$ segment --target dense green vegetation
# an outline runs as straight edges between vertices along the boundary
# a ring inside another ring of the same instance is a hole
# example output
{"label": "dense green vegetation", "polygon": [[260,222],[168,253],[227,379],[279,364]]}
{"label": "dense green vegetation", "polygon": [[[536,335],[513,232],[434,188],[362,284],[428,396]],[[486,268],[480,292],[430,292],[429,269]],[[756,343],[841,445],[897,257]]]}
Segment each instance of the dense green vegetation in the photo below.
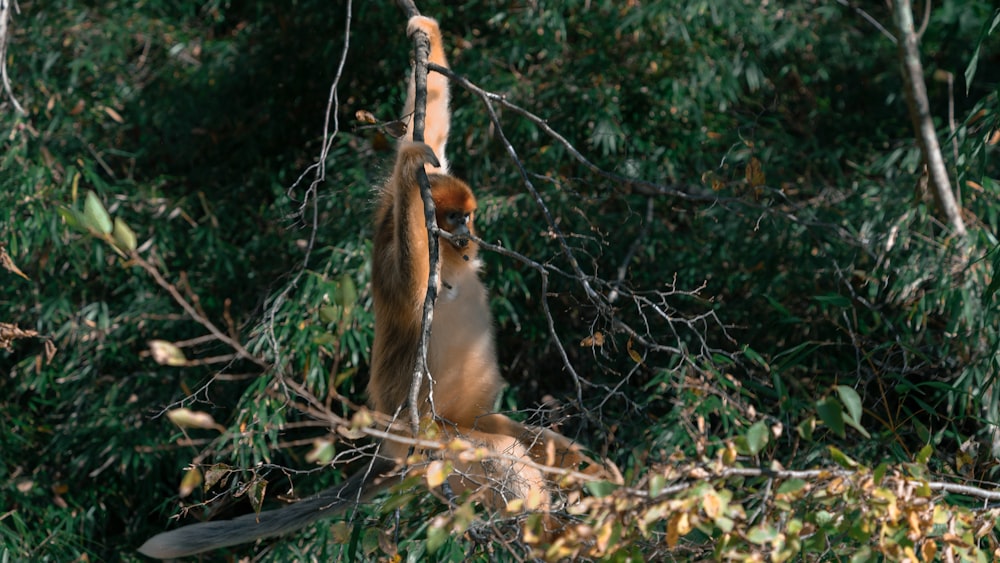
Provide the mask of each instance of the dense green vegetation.
{"label": "dense green vegetation", "polygon": [[[572,436],[622,469],[626,487],[589,483],[580,523],[548,557],[569,556],[582,543],[594,559],[681,560],[723,557],[838,559],[963,554],[991,559],[1000,547],[995,518],[979,496],[942,491],[944,482],[996,489],[1000,410],[1000,277],[1000,12],[989,0],[933,2],[920,43],[931,110],[968,236],[954,236],[921,181],[922,159],[904,97],[890,10],[882,3],[864,3],[866,12],[837,2],[577,1],[497,2],[418,2],[421,12],[440,19],[455,72],[544,120],[589,161],[513,109],[499,104],[500,129],[478,96],[453,86],[452,169],[478,190],[482,237],[532,260],[484,252],[507,388],[500,409]],[[0,478],[0,560],[139,560],[135,548],[187,506],[185,521],[232,516],[334,484],[353,469],[352,443],[331,444],[330,415],[350,419],[363,402],[373,323],[369,289],[372,191],[386,171],[395,144],[384,130],[355,120],[362,109],[387,122],[399,116],[409,53],[404,14],[393,2],[162,1],[97,3],[21,1],[8,29],[6,65],[11,87],[0,100]],[[314,526],[294,536],[229,550],[270,560],[411,558],[510,560],[547,552],[517,540],[518,519],[449,508],[418,485],[341,523]],[[137,254],[127,259],[128,241],[85,232],[103,221],[102,208],[135,231]],[[733,469],[830,469],[828,473],[733,473]],[[209,417],[183,423],[181,407]]]}

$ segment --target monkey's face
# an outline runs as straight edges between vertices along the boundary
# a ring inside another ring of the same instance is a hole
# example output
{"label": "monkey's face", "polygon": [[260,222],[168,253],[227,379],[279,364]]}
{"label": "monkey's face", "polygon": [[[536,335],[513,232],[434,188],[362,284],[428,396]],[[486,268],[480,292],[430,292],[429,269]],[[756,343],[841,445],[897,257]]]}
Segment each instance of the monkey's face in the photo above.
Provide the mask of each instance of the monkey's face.
{"label": "monkey's face", "polygon": [[472,224],[474,212],[466,212],[462,210],[456,211],[448,211],[444,213],[444,220],[438,219],[439,227],[451,234],[453,238],[453,244],[458,247],[465,248],[468,244],[469,240],[469,236],[473,234],[473,226]]}
{"label": "monkey's face", "polygon": [[475,234],[474,221],[476,206],[476,200],[470,189],[464,182],[449,176],[438,176],[432,180],[432,194],[435,201],[436,216],[438,227],[452,235],[452,244],[459,249],[465,249],[469,244],[469,237]]}

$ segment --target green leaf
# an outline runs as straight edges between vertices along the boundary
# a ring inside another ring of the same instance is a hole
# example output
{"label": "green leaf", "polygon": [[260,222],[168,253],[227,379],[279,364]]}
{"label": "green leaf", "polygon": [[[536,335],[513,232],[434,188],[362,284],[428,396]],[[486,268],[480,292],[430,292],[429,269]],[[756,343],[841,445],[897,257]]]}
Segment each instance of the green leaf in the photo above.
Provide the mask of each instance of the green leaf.
{"label": "green leaf", "polygon": [[749,346],[743,346],[743,354],[749,359],[755,363],[763,367],[766,371],[770,372],[771,369],[769,365],[761,355],[754,350]]}
{"label": "green leaf", "polygon": [[844,421],[847,425],[855,429],[860,433],[866,438],[870,438],[871,436],[868,431],[857,422],[849,418],[844,419]]}
{"label": "green leaf", "polygon": [[807,483],[801,479],[793,478],[785,481],[777,488],[777,494],[789,494],[798,492],[804,489]]}
{"label": "green leaf", "polygon": [[933,452],[933,447],[929,444],[927,444],[921,448],[916,457],[916,463],[921,464],[926,464],[930,458]]}
{"label": "green leaf", "polygon": [[869,547],[865,546],[851,556],[850,563],[867,563],[874,560],[879,560],[874,555]]}
{"label": "green leaf", "polygon": [[838,395],[846,408],[849,418],[855,422],[860,423],[862,412],[862,403],[859,395],[856,390],[848,386],[842,385],[838,385],[836,388]]}
{"label": "green leaf", "polygon": [[320,307],[319,312],[319,316],[322,323],[327,324],[337,322],[341,317],[341,307],[337,305],[325,305]]}
{"label": "green leaf", "polygon": [[358,301],[358,293],[356,285],[351,275],[345,274],[338,281],[338,289],[336,297],[336,302],[344,308],[345,313],[349,313],[351,309]]}
{"label": "green leaf", "polygon": [[655,474],[650,478],[649,485],[649,493],[650,497],[655,497],[662,491],[666,484],[666,479],[664,475],[660,474]]}
{"label": "green leaf", "polygon": [[993,255],[992,270],[992,277],[988,286],[985,290],[982,297],[982,303],[987,304],[992,296],[1000,289],[1000,244],[991,251]]}
{"label": "green leaf", "polygon": [[61,205],[58,209],[58,213],[61,215],[68,226],[81,232],[89,234],[90,232],[86,225],[86,220],[82,213],[75,209]]}
{"label": "green leaf", "polygon": [[590,494],[595,497],[603,497],[610,494],[619,488],[617,484],[607,481],[589,481],[585,485]]}
{"label": "green leaf", "polygon": [[318,465],[325,465],[331,462],[336,452],[335,443],[329,440],[317,439],[313,441],[313,448],[305,455],[305,460],[310,463],[314,463]]}
{"label": "green leaf", "polygon": [[767,443],[769,438],[769,432],[767,426],[764,421],[758,421],[751,426],[746,433],[747,447],[751,455],[757,455]]}
{"label": "green leaf", "polygon": [[803,439],[811,442],[813,438],[813,431],[815,427],[815,418],[810,417],[807,419],[802,421],[796,426],[796,430]]}
{"label": "green leaf", "polygon": [[761,524],[750,529],[747,535],[747,540],[754,544],[761,545],[772,542],[777,536],[778,532],[774,527],[765,524]]}
{"label": "green leaf", "polygon": [[379,549],[379,536],[380,530],[376,527],[370,527],[365,530],[362,540],[362,549],[365,554],[369,556]]}
{"label": "green leaf", "polygon": [[427,531],[427,549],[429,553],[434,553],[446,542],[450,535],[449,530],[444,526],[439,523],[432,522]]}
{"label": "green leaf", "polygon": [[970,93],[971,86],[977,70],[982,44],[986,39],[988,35],[992,34],[1000,23],[1000,9],[997,9],[991,22],[984,26],[977,44],[964,73],[966,85],[966,95]]}
{"label": "green leaf", "polygon": [[842,409],[840,403],[830,398],[824,398],[816,403],[817,412],[821,420],[838,436],[842,438],[845,437],[845,428]]}
{"label": "green leaf", "polygon": [[828,446],[831,457],[835,463],[846,469],[856,469],[859,465],[856,461],[847,456],[844,452],[834,446]]}
{"label": "green leaf", "polygon": [[876,486],[880,486],[883,480],[888,468],[888,464],[886,462],[882,462],[874,469],[873,474],[873,481]]}
{"label": "green leaf", "polygon": [[114,226],[112,235],[118,248],[127,253],[136,250],[137,246],[137,239],[135,234],[129,226],[121,219],[116,217],[114,220]]}
{"label": "green leaf", "polygon": [[96,231],[100,234],[106,235],[111,233],[113,228],[111,219],[103,204],[93,191],[88,191],[85,199],[84,210],[84,225]]}

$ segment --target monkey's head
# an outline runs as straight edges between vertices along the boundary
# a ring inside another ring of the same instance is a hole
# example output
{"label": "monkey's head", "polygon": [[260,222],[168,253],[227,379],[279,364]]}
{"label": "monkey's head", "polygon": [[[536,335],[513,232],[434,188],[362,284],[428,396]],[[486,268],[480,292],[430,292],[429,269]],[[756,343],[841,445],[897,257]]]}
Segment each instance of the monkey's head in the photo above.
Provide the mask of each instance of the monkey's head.
{"label": "monkey's head", "polygon": [[477,250],[476,245],[470,241],[468,237],[475,234],[474,221],[476,209],[476,199],[468,185],[454,177],[442,175],[431,175],[432,196],[434,200],[438,227],[452,235],[452,241],[442,240],[442,254],[446,259],[453,257],[468,261],[475,257]]}

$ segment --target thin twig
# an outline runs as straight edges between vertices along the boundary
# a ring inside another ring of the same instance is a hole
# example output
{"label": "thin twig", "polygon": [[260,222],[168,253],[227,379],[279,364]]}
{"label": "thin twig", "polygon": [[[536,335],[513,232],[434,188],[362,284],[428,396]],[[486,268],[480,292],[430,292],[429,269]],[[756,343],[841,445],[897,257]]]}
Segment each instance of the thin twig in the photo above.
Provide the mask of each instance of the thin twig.
{"label": "thin twig", "polygon": [[193,320],[207,329],[211,334],[234,350],[239,358],[247,359],[264,368],[268,367],[268,363],[246,350],[241,343],[231,338],[217,327],[214,323],[198,312],[180,292],[175,285],[168,282],[162,275],[157,268],[133,251],[130,258],[135,263],[147,272],[161,288],[165,289]]}
{"label": "thin twig", "polygon": [[858,15],[864,19],[890,40],[894,44],[898,43],[896,37],[874,17],[863,9],[850,3],[846,0],[837,0],[838,3],[855,11]]}
{"label": "thin twig", "polygon": [[612,181],[623,187],[627,187],[640,194],[647,195],[668,195],[691,201],[715,202],[719,199],[715,194],[696,193],[697,188],[684,184],[661,184],[627,177],[602,169],[581,154],[572,143],[550,126],[547,121],[527,110],[509,101],[505,96],[488,91],[476,85],[463,76],[456,74],[450,69],[431,63],[429,69],[442,74],[484,100],[496,103],[527,119],[560,144],[576,160],[593,173]]}
{"label": "thin twig", "polygon": [[620,294],[618,289],[624,281],[630,263],[632,259],[638,251],[639,247],[644,243],[650,232],[653,220],[654,204],[654,197],[647,197],[647,208],[644,223],[640,233],[630,246],[618,269],[616,281],[611,284],[613,289],[608,295],[608,303],[614,303]]}

